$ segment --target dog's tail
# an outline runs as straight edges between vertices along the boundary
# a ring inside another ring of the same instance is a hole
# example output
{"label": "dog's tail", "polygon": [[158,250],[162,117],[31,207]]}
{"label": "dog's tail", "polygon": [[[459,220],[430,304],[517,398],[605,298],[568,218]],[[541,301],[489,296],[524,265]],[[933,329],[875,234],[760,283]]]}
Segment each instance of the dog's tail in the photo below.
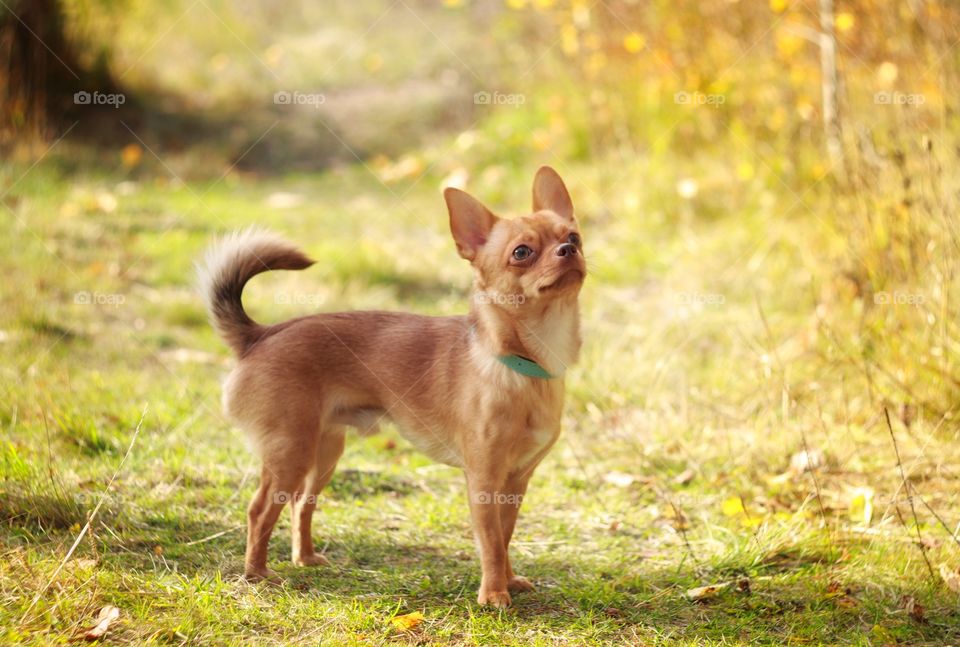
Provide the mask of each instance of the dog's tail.
{"label": "dog's tail", "polygon": [[218,332],[237,355],[242,356],[263,333],[265,328],[252,320],[244,310],[241,298],[243,288],[250,278],[267,270],[285,269],[300,270],[315,263],[293,245],[274,234],[258,228],[250,228],[229,235],[219,240],[207,250],[202,263],[198,265],[199,282],[211,322]]}

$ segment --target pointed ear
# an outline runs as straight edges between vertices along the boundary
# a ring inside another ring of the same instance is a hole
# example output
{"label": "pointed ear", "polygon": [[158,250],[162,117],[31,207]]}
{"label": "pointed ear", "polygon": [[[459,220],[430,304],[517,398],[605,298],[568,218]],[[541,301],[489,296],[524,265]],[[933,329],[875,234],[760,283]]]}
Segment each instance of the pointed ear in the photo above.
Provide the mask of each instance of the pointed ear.
{"label": "pointed ear", "polygon": [[533,208],[534,212],[546,209],[553,211],[562,217],[570,220],[574,219],[572,202],[568,192],[562,180],[557,172],[549,166],[543,166],[537,171],[533,185]]}
{"label": "pointed ear", "polygon": [[457,246],[458,252],[464,259],[471,261],[475,259],[478,251],[487,241],[489,234],[497,219],[483,204],[465,192],[449,186],[444,191],[444,196],[448,209],[451,232]]}

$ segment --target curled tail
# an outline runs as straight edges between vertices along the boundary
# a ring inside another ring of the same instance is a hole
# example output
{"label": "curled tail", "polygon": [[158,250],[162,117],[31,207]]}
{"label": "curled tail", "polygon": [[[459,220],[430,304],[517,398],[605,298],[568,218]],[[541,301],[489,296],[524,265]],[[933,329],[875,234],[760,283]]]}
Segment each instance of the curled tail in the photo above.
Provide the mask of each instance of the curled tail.
{"label": "curled tail", "polygon": [[263,333],[264,327],[253,321],[243,309],[241,297],[243,288],[249,279],[258,274],[269,270],[284,269],[300,270],[310,266],[314,262],[294,246],[276,235],[258,228],[251,228],[228,235],[219,240],[207,250],[202,263],[198,267],[200,286],[212,324],[237,355],[242,356]]}

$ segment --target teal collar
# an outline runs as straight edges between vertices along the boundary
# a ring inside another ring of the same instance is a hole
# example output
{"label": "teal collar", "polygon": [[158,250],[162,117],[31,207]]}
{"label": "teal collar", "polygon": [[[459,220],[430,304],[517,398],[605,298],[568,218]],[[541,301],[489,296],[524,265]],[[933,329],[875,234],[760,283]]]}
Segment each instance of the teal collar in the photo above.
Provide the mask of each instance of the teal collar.
{"label": "teal collar", "polygon": [[555,377],[546,371],[545,369],[535,362],[519,355],[512,354],[497,356],[498,361],[514,371],[523,375],[543,379],[551,379]]}

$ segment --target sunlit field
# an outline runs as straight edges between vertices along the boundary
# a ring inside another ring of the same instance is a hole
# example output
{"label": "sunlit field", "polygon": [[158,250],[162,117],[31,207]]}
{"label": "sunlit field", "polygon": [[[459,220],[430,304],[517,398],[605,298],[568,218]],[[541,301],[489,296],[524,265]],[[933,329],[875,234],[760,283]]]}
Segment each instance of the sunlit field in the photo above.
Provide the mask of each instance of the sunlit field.
{"label": "sunlit field", "polygon": [[[50,644],[83,640],[104,616],[102,642],[126,644],[950,644],[960,641],[960,373],[957,103],[960,12],[946,0],[890,2],[831,2],[496,0],[300,2],[42,0],[58,16],[71,59],[50,45],[42,86],[17,77],[16,38],[50,40],[27,1],[0,7],[0,74],[9,90],[3,102],[0,234],[0,643]],[[476,605],[480,575],[462,473],[418,454],[391,426],[369,439],[353,436],[315,516],[314,537],[333,565],[306,569],[290,563],[289,515],[282,516],[268,555],[283,585],[248,584],[243,578],[246,507],[257,485],[259,462],[220,409],[221,381],[235,360],[209,324],[195,282],[195,263],[215,236],[256,223],[295,241],[319,262],[308,270],[257,276],[244,291],[244,306],[258,322],[275,322],[318,311],[385,309],[432,314],[466,314],[473,273],[451,240],[442,187],[461,186],[502,215],[530,212],[530,178],[546,163],[566,180],[580,220],[589,272],[581,297],[583,349],[567,376],[562,436],[530,482],[511,550],[516,568],[538,585],[502,611]],[[822,59],[834,36],[836,85]],[[836,120],[823,96],[836,92]]]}

